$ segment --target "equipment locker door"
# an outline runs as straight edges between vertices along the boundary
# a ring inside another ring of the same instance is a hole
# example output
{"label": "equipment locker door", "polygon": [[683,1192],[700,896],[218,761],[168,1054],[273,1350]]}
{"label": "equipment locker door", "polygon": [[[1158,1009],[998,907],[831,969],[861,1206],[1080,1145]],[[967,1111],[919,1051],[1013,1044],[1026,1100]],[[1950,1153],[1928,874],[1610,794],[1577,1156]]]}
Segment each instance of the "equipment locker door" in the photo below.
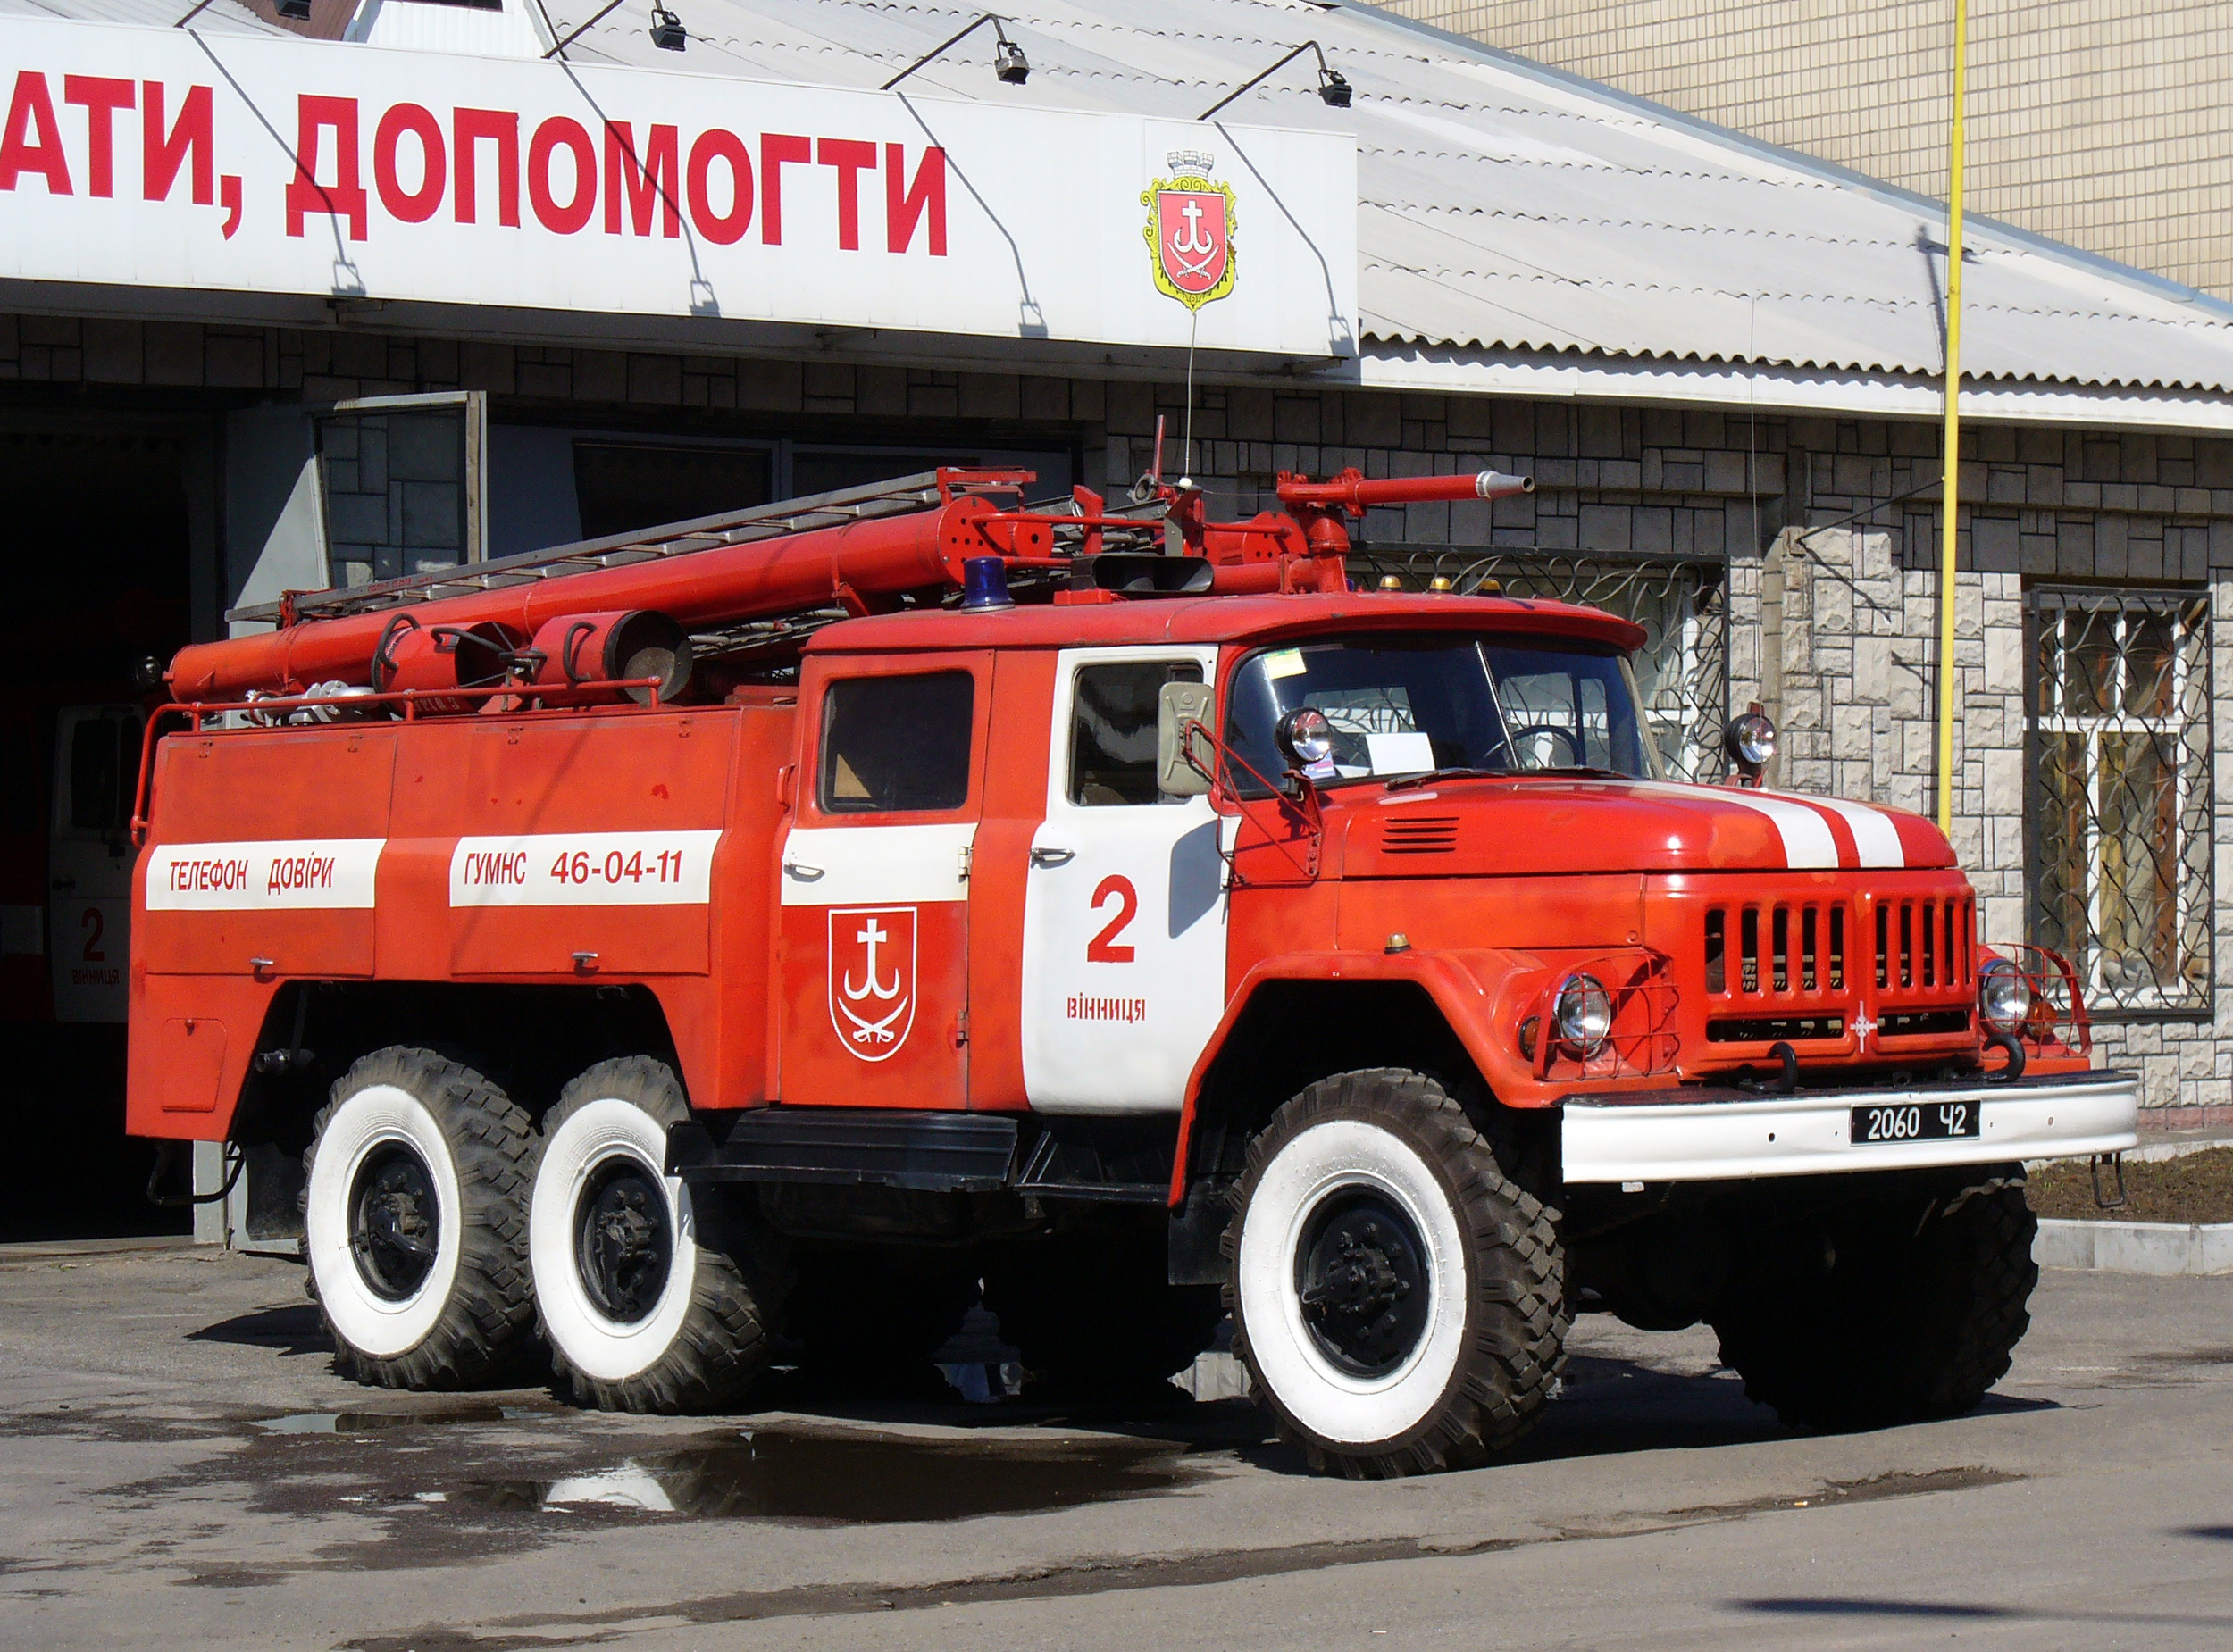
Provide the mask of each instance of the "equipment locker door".
{"label": "equipment locker door", "polygon": [[1024,915],[1022,1047],[1025,1091],[1035,1110],[1086,1113],[1180,1108],[1190,1072],[1223,1014],[1226,988],[1226,896],[1220,822],[1208,797],[1167,798],[1158,791],[1155,776],[1158,692],[1167,680],[1207,681],[1216,670],[1214,647],[1067,649],[1058,655],[1045,819],[1033,838]]}
{"label": "equipment locker door", "polygon": [[969,654],[809,663],[800,698],[812,715],[794,818],[781,854],[780,1098],[788,1104],[952,1109],[966,1107],[968,966],[967,880],[981,804],[990,656]]}
{"label": "equipment locker door", "polygon": [[130,834],[141,753],[142,713],[131,705],[65,707],[59,714],[49,845],[48,939],[55,1019],[67,1022],[123,1022],[126,1019],[133,855]]}

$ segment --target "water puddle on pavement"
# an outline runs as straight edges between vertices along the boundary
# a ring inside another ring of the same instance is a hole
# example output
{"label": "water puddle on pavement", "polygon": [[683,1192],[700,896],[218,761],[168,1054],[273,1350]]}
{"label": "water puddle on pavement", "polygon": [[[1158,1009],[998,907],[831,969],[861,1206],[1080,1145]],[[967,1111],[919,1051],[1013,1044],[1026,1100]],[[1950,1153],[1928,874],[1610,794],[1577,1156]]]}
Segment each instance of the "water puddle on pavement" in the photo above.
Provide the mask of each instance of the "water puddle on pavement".
{"label": "water puddle on pavement", "polygon": [[447,1423],[489,1424],[540,1418],[550,1414],[540,1408],[494,1405],[469,1404],[408,1411],[347,1411],[334,1413],[303,1413],[255,1420],[254,1425],[270,1433],[289,1434],[360,1433]]}
{"label": "water puddle on pavement", "polygon": [[714,1518],[757,1518],[809,1524],[940,1522],[991,1514],[1041,1512],[1169,1491],[1203,1478],[1205,1471],[1186,1462],[1182,1447],[1173,1442],[1072,1439],[1049,1442],[841,1435],[760,1430],[700,1441],[682,1449],[634,1455],[617,1464],[552,1478],[481,1481],[456,1493],[454,1500],[500,1510],[619,1511]]}

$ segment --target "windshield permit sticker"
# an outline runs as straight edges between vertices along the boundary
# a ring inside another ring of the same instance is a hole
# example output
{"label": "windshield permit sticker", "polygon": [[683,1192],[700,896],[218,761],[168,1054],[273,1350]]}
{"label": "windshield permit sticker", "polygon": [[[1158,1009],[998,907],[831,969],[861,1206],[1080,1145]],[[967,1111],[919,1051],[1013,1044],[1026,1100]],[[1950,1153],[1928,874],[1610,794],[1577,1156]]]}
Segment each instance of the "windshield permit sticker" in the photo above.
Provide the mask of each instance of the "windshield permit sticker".
{"label": "windshield permit sticker", "polygon": [[1427,772],[1436,767],[1431,737],[1422,732],[1367,732],[1365,737],[1372,775],[1385,776]]}
{"label": "windshield permit sticker", "polygon": [[1268,652],[1263,657],[1265,676],[1273,680],[1306,674],[1308,669],[1300,648],[1286,648]]}

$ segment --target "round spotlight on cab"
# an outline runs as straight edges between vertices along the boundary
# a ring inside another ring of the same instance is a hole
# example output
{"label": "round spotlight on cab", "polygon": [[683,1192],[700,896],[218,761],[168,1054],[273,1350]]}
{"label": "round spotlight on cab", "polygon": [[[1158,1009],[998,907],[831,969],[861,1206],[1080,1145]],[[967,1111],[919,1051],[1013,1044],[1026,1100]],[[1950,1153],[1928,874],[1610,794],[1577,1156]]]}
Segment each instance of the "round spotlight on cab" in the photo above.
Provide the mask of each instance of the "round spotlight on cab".
{"label": "round spotlight on cab", "polygon": [[1724,734],[1728,754],[1747,778],[1756,780],[1777,751],[1777,731],[1773,721],[1765,714],[1757,702],[1741,715],[1730,721]]}
{"label": "round spotlight on cab", "polygon": [[1326,762],[1332,755],[1334,730],[1325,713],[1313,706],[1302,706],[1284,713],[1276,726],[1275,739],[1280,752],[1297,768],[1307,772],[1313,766]]}
{"label": "round spotlight on cab", "polygon": [[1585,1060],[1598,1055],[1610,1037],[1612,1021],[1612,1004],[1610,993],[1601,981],[1585,972],[1576,972],[1561,984],[1553,1005],[1553,1026],[1561,1047],[1571,1055]]}
{"label": "round spotlight on cab", "polygon": [[1978,994],[1979,1014],[1987,1024],[2004,1034],[2015,1035],[2023,1028],[2031,1012],[2033,1000],[2029,981],[2020,968],[2008,959],[1993,959],[1980,971]]}

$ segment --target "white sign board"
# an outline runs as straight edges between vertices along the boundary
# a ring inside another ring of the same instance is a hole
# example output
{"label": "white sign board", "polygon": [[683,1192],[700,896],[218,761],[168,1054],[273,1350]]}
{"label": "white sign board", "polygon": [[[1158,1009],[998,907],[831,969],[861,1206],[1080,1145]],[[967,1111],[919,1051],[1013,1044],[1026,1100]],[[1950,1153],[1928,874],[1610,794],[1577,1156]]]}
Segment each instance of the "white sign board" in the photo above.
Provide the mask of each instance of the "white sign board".
{"label": "white sign board", "polygon": [[1161,121],[675,73],[0,16],[0,278],[774,322],[1128,345],[1326,356],[1351,353],[1357,276],[1355,147],[1348,137]]}

